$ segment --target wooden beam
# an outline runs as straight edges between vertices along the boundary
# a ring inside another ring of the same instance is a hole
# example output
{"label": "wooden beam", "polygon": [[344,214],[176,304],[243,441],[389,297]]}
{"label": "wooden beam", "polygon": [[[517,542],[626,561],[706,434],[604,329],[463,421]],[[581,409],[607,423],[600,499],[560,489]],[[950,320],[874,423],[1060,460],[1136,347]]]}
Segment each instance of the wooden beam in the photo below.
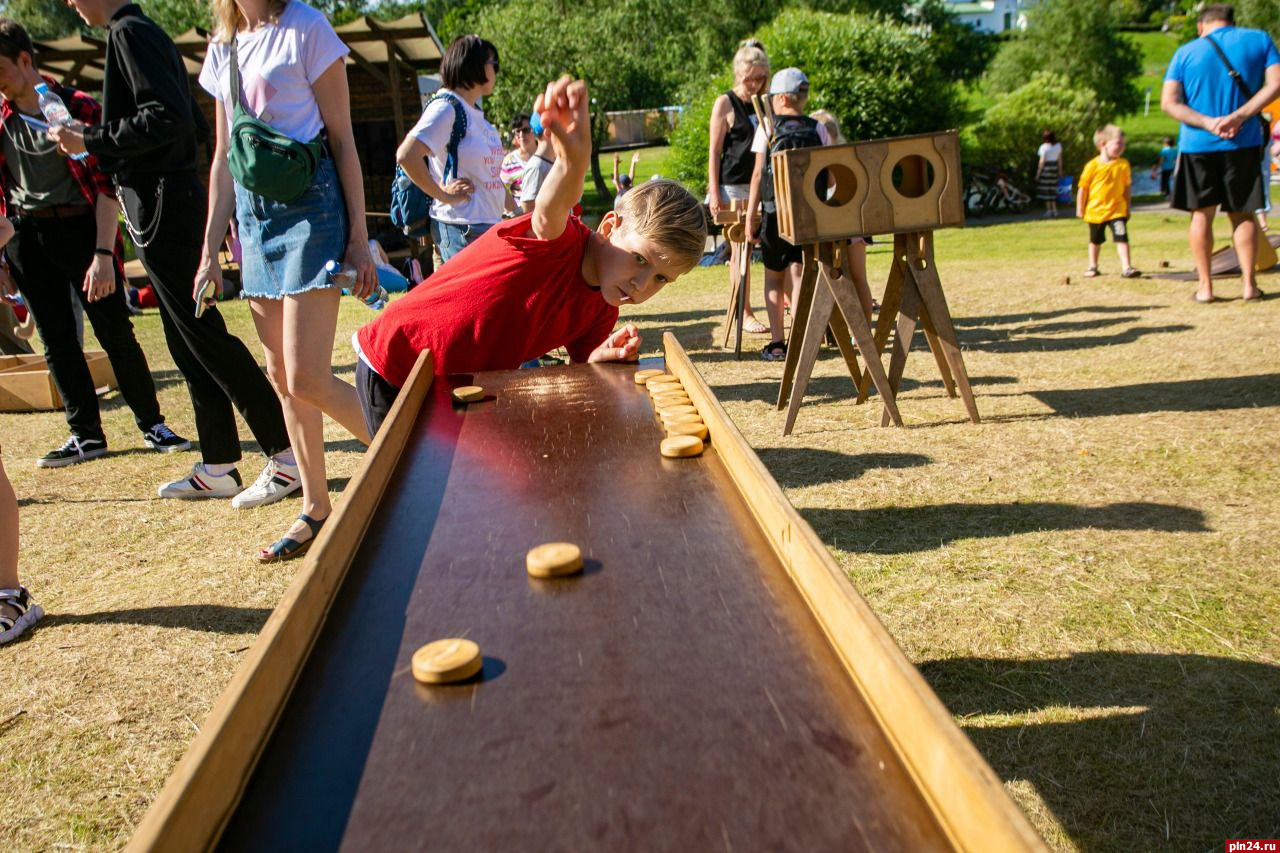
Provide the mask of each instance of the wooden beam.
{"label": "wooden beam", "polygon": [[264,743],[269,737],[400,458],[433,380],[432,355],[424,350],[335,511],[307,555],[303,565],[166,784],[136,830],[127,849],[133,851],[182,851],[212,849],[241,795]]}
{"label": "wooden beam", "polygon": [[820,539],[796,511],[720,405],[671,332],[663,335],[667,371],[678,377],[708,427],[712,447],[852,679],[955,847],[964,851],[1043,851],[1047,849],[1020,809],[1013,803],[1001,782],[838,566]]}
{"label": "wooden beam", "polygon": [[405,135],[405,125],[402,102],[400,73],[397,52],[392,50],[390,42],[388,42],[388,74],[393,114],[393,120],[397,139],[403,139]]}
{"label": "wooden beam", "polygon": [[387,74],[380,70],[370,61],[353,50],[349,54],[353,62],[372,76],[375,80],[384,85],[389,85]]}

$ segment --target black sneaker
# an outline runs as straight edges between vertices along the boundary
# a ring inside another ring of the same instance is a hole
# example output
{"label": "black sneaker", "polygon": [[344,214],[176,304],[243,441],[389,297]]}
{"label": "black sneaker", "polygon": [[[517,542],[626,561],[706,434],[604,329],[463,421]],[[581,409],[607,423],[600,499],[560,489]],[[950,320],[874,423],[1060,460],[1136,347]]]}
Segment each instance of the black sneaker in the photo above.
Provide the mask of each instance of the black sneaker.
{"label": "black sneaker", "polygon": [[762,350],[760,356],[762,360],[771,362],[782,361],[786,360],[787,348],[786,343],[781,341],[775,341],[766,345]]}
{"label": "black sneaker", "polygon": [[39,458],[36,463],[37,467],[46,468],[62,467],[87,461],[104,455],[107,451],[107,445],[105,439],[82,439],[73,435],[60,447]]}
{"label": "black sneaker", "polygon": [[174,433],[165,423],[161,422],[153,426],[143,433],[144,443],[147,448],[163,453],[167,453],[188,450],[192,445],[190,441]]}

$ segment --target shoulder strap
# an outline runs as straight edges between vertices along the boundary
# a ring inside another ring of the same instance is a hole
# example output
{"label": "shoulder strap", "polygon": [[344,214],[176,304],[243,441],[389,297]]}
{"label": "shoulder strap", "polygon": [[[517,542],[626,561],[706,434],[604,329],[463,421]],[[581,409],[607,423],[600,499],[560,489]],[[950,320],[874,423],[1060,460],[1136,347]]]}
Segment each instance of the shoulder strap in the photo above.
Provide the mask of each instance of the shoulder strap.
{"label": "shoulder strap", "polygon": [[1218,42],[1209,35],[1203,37],[1208,41],[1220,58],[1223,63],[1226,67],[1229,75],[1234,81],[1244,96],[1246,103],[1256,94],[1250,90],[1247,84],[1239,73],[1231,64],[1225,52]]}
{"label": "shoulder strap", "polygon": [[442,178],[447,182],[451,176],[456,177],[457,173],[458,150],[461,140],[465,135],[467,128],[467,118],[465,110],[460,99],[453,93],[441,90],[434,95],[431,100],[443,99],[450,102],[454,111],[454,119],[449,140],[446,147],[446,154]]}
{"label": "shoulder strap", "polygon": [[233,114],[238,114],[242,112],[241,99],[241,91],[240,76],[238,68],[238,62],[237,41],[235,33],[232,33],[230,40],[230,60],[231,90],[233,97]]}

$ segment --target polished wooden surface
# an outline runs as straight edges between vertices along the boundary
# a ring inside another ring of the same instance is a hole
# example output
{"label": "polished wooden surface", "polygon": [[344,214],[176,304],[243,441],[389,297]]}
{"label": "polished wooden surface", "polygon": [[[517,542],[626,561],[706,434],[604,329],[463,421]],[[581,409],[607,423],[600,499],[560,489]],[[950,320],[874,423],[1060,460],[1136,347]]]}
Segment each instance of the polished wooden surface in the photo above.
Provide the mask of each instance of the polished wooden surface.
{"label": "polished wooden surface", "polygon": [[[664,459],[657,453],[662,432],[647,395],[624,366],[577,366],[474,376],[492,398],[466,407],[449,402],[447,382],[433,390],[302,675],[221,842],[227,849],[488,849],[506,844],[525,849],[942,849],[949,843],[717,457],[714,430],[708,451],[696,459]],[[422,644],[451,635],[475,640],[487,656],[478,681],[433,688],[414,683],[409,658]],[[574,541],[584,550],[585,574],[546,582],[526,576],[524,558],[529,548],[547,541]]]}

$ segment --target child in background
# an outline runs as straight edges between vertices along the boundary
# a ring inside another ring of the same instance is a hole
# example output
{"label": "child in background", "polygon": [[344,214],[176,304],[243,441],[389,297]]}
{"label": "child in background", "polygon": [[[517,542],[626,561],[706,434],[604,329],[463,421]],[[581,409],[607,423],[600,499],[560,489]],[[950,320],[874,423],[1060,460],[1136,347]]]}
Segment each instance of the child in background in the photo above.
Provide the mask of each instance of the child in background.
{"label": "child in background", "polygon": [[641,156],[638,151],[632,154],[628,172],[620,174],[620,155],[615,153],[613,159],[613,170],[612,179],[615,190],[614,210],[618,209],[621,199],[634,185],[635,170]]}
{"label": "child in background", "polygon": [[[750,150],[756,155],[748,200],[747,234],[749,242],[760,243],[765,271],[765,299],[772,341],[761,350],[762,361],[780,361],[786,358],[786,345],[784,341],[782,287],[789,277],[791,286],[791,304],[797,304],[803,257],[801,249],[779,236],[771,170],[768,165],[770,154],[781,150],[832,144],[826,128],[803,112],[809,93],[808,78],[797,67],[779,70],[772,78],[769,90],[774,117],[772,133],[767,135],[765,127],[758,127]],[[758,221],[755,215],[758,205],[763,211]]]}
{"label": "child in background", "polygon": [[1152,171],[1152,177],[1159,176],[1161,196],[1168,198],[1171,191],[1171,178],[1175,168],[1177,156],[1177,150],[1175,142],[1172,137],[1167,136],[1162,138],[1162,146],[1159,156],[1159,160],[1156,166]]}
{"label": "child in background", "polygon": [[1121,276],[1125,278],[1137,278],[1142,274],[1132,266],[1127,228],[1132,190],[1131,170],[1128,161],[1122,157],[1126,143],[1124,134],[1119,127],[1109,123],[1094,134],[1094,141],[1100,155],[1087,163],[1080,177],[1076,215],[1089,224],[1089,265],[1084,277],[1097,277],[1100,248],[1105,239],[1106,229],[1110,229],[1122,266]]}
{"label": "child in background", "polygon": [[570,211],[581,193],[591,154],[589,100],[585,84],[565,77],[548,85],[536,104],[545,134],[555,149],[555,162],[537,195],[532,213],[498,224],[406,296],[391,303],[377,319],[360,329],[352,339],[357,352],[356,383],[368,429],[376,434],[422,350],[431,350],[436,375],[514,368],[532,358],[565,346],[574,362],[634,361],[639,357],[640,337],[633,324],[614,330],[621,304],[640,304],[699,262],[705,244],[706,219],[699,201],[674,181],[651,180],[627,192],[618,210],[605,213],[595,233]]}
{"label": "child in background", "polygon": [[[868,242],[864,237],[857,237],[847,241],[850,248],[848,255],[851,265],[854,284],[861,304],[868,318],[877,307],[872,296],[866,273],[866,246]],[[810,114],[810,118],[818,122],[825,130],[830,144],[835,145],[846,143],[835,115],[827,110],[819,110]],[[836,186],[828,186],[828,197],[834,194]]]}

